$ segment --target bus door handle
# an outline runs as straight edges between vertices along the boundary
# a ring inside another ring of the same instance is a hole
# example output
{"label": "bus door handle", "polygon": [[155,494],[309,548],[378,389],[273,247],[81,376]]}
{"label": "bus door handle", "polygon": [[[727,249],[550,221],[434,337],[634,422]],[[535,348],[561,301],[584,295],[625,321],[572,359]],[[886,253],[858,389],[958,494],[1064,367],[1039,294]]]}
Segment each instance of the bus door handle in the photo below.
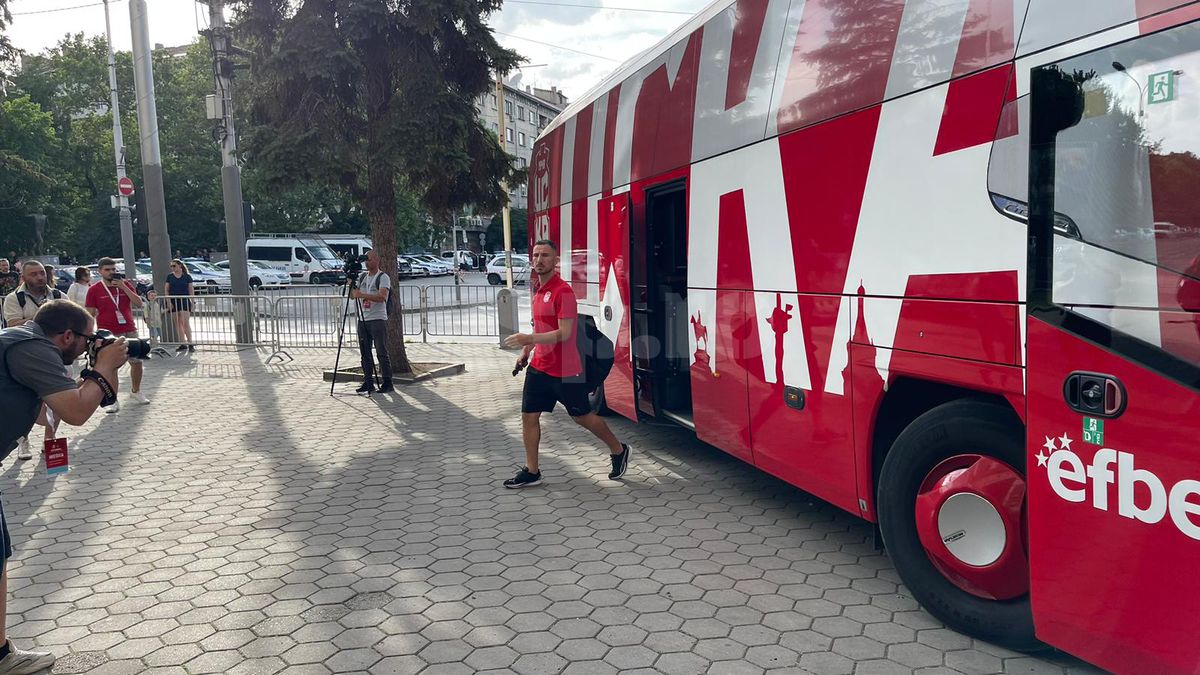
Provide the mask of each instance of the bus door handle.
{"label": "bus door handle", "polygon": [[1122,383],[1115,377],[1103,374],[1078,371],[1070,374],[1065,381],[1063,390],[1066,403],[1072,410],[1087,415],[1108,418],[1117,418],[1124,412],[1127,402],[1126,390]]}

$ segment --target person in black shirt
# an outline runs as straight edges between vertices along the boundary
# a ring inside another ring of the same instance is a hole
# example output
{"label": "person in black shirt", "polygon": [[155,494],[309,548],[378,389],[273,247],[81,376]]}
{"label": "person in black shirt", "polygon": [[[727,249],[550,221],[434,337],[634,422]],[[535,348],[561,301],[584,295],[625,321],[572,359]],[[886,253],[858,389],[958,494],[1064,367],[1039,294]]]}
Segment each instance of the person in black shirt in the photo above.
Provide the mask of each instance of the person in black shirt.
{"label": "person in black shirt", "polygon": [[193,280],[188,273],[187,267],[179,258],[172,260],[170,273],[166,278],[164,294],[171,297],[167,300],[166,310],[173,318],[174,326],[177,338],[180,342],[177,352],[195,352],[195,348],[192,344],[192,334],[190,326],[190,314],[192,310],[192,301],[190,296],[194,295]]}

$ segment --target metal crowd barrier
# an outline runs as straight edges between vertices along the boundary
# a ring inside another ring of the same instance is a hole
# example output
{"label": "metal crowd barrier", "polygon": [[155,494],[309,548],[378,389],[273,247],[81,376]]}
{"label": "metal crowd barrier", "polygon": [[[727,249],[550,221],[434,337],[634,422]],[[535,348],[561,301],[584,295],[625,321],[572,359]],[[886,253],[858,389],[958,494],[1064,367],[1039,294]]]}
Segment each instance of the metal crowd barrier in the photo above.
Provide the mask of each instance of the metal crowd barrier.
{"label": "metal crowd barrier", "polygon": [[[258,292],[248,296],[229,295],[159,296],[153,304],[147,300],[135,319],[141,335],[154,337],[167,345],[183,342],[175,324],[175,312],[169,311],[185,300],[190,307],[189,318],[193,344],[215,346],[248,346],[271,347],[276,355],[290,348],[333,348],[338,346],[339,333],[344,325],[343,348],[357,348],[357,320],[355,303],[333,289],[323,294],[318,287],[307,286],[308,294]],[[402,285],[394,289],[400,308],[405,338],[426,340],[430,337],[498,337],[501,332],[498,324],[497,297],[502,287],[467,285],[424,286]]]}

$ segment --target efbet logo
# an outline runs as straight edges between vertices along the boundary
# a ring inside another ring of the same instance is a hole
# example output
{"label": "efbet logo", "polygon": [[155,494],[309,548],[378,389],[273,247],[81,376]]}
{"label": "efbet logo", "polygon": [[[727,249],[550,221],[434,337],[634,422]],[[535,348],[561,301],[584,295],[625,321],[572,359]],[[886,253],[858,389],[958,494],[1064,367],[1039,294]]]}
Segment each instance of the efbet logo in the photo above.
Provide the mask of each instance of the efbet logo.
{"label": "efbet logo", "polygon": [[1109,511],[1110,486],[1116,484],[1116,508],[1118,515],[1150,524],[1158,523],[1168,516],[1181,533],[1195,540],[1200,540],[1200,480],[1182,480],[1167,489],[1157,475],[1147,469],[1135,468],[1135,454],[1106,448],[1097,451],[1088,466],[1071,448],[1072,439],[1065,434],[1057,438],[1046,437],[1046,442],[1035,456],[1038,468],[1045,468],[1050,486],[1060,498],[1073,503],[1084,503],[1091,492],[1091,507],[1103,511]]}

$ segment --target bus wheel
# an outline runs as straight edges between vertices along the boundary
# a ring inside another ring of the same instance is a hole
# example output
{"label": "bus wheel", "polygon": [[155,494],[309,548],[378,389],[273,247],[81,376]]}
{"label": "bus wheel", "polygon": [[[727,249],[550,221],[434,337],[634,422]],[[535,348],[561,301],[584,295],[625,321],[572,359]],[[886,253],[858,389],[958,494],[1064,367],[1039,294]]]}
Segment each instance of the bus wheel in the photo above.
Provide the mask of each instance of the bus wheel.
{"label": "bus wheel", "polygon": [[1045,647],[1035,637],[1030,602],[1025,509],[1026,497],[1023,426],[1012,410],[986,401],[966,399],[946,403],[918,417],[899,435],[883,463],[878,484],[877,509],[881,534],[898,573],[912,594],[928,611],[956,630],[1014,650],[1035,651]]}
{"label": "bus wheel", "polygon": [[501,285],[502,280],[499,274],[495,273],[489,273],[487,276],[487,280],[490,285]]}

